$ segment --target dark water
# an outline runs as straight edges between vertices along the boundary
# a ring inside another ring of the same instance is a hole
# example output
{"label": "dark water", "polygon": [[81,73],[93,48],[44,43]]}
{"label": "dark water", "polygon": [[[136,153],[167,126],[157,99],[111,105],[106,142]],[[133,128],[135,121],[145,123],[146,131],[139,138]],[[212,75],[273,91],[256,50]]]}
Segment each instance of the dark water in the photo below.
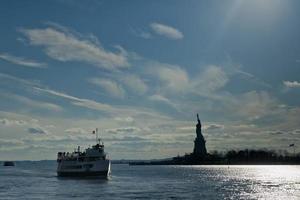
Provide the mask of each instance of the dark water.
{"label": "dark water", "polygon": [[52,161],[41,161],[39,162],[17,162],[17,167],[0,167],[0,199],[98,199],[273,199],[300,199],[300,166],[229,166],[189,166],[142,166],[112,165],[112,175],[108,180],[94,179],[82,179],[58,178],[55,171],[56,163]]}

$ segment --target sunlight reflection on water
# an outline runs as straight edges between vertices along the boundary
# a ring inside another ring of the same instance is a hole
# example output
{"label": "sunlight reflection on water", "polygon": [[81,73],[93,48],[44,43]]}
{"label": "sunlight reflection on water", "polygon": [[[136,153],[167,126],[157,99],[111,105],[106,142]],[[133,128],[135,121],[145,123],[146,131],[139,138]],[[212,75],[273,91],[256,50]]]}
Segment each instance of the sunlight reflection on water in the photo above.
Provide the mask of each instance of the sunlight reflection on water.
{"label": "sunlight reflection on water", "polygon": [[201,172],[201,176],[203,176],[203,171],[206,171],[207,179],[213,179],[217,186],[217,190],[222,193],[224,198],[235,199],[273,199],[271,200],[280,199],[300,199],[300,166],[272,165],[237,165],[235,166],[183,166]]}
{"label": "sunlight reflection on water", "polygon": [[260,182],[259,184],[254,185],[254,190],[258,195],[257,197],[261,198],[284,199],[288,199],[294,195],[298,195],[294,198],[300,198],[299,194],[300,188],[300,174],[299,167],[291,166],[253,166],[254,172],[250,174],[252,174],[255,181]]}

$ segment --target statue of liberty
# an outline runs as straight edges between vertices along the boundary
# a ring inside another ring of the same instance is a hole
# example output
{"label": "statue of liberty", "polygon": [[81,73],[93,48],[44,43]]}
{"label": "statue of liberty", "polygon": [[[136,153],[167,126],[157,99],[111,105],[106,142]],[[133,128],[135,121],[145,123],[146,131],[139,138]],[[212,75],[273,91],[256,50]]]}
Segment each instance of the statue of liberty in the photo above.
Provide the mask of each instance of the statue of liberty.
{"label": "statue of liberty", "polygon": [[194,147],[193,154],[198,157],[205,157],[207,154],[206,146],[205,144],[206,142],[202,134],[202,127],[201,122],[199,118],[199,116],[197,113],[197,120],[198,122],[196,126],[196,131],[197,137],[195,139],[194,143]]}

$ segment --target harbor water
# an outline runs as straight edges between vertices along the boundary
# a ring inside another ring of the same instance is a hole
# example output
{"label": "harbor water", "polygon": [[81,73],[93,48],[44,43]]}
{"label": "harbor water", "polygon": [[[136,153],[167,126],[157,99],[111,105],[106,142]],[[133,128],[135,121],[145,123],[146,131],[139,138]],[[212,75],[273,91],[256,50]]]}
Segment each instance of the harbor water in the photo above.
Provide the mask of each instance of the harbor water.
{"label": "harbor water", "polygon": [[273,166],[169,166],[131,166],[123,164],[112,164],[112,175],[108,179],[88,178],[59,178],[56,174],[56,161],[23,161],[17,162],[15,167],[0,167],[0,199],[79,199],[83,200],[88,199],[194,199],[287,199],[300,199],[300,166],[283,165]]}

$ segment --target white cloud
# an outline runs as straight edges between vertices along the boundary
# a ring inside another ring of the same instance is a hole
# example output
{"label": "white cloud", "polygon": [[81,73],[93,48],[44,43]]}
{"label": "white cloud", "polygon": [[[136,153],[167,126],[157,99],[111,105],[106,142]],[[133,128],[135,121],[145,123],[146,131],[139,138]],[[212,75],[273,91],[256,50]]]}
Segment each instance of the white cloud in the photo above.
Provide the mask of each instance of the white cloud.
{"label": "white cloud", "polygon": [[1,55],[0,53],[0,59],[2,59],[6,61],[10,62],[14,64],[20,65],[28,67],[37,68],[46,68],[47,64],[45,63],[38,62],[33,60],[26,59],[22,57],[17,57],[6,53],[2,53]]}
{"label": "white cloud", "polygon": [[175,108],[176,110],[176,107],[174,103],[173,103],[167,98],[161,95],[157,94],[151,96],[148,98],[152,101],[162,102],[171,106]]}
{"label": "white cloud", "polygon": [[213,96],[214,93],[225,86],[229,80],[227,73],[220,67],[214,65],[206,66],[202,72],[193,74],[193,76],[189,76],[187,72],[180,66],[154,62],[149,64],[150,73],[154,74],[156,79],[160,80],[159,91],[162,91],[163,93],[170,94],[170,93],[177,94],[179,92],[187,94],[197,94],[203,96]]}
{"label": "white cloud", "polygon": [[168,38],[173,39],[182,39],[184,37],[182,33],[177,29],[173,27],[166,25],[158,23],[151,23],[150,26],[155,33],[161,35],[162,35]]}
{"label": "white cloud", "polygon": [[0,116],[2,117],[0,120],[0,125],[2,124],[5,126],[0,126],[1,132],[3,132],[2,137],[5,138],[14,138],[21,139],[25,137],[31,136],[27,134],[23,134],[25,130],[27,133],[38,134],[38,135],[43,134],[48,135],[49,133],[48,128],[52,129],[56,127],[54,127],[49,125],[44,125],[37,120],[30,117],[28,114],[24,115],[14,113],[4,112],[0,112]]}
{"label": "white cloud", "polygon": [[92,78],[88,81],[96,85],[101,87],[102,88],[109,94],[113,97],[122,98],[124,98],[125,94],[123,87],[116,82],[112,80],[100,78]]}
{"label": "white cloud", "polygon": [[79,101],[83,100],[81,99],[76,97],[60,92],[55,91],[50,89],[44,89],[36,87],[33,87],[33,89],[34,89],[41,92],[45,92],[55,96],[57,96],[71,100]]}
{"label": "white cloud", "polygon": [[102,103],[97,102],[92,100],[86,99],[81,99],[80,101],[76,101],[70,102],[74,105],[82,107],[88,108],[92,110],[104,111],[108,112],[113,110],[113,109],[110,105]]}
{"label": "white cloud", "polygon": [[20,140],[16,139],[0,139],[0,145],[1,147],[5,146],[9,146],[22,145],[24,144],[24,142]]}
{"label": "white cloud", "polygon": [[124,84],[131,90],[139,95],[140,95],[144,94],[147,90],[148,88],[144,81],[140,79],[137,75],[131,75],[127,74],[122,77],[120,77],[120,81]]}
{"label": "white cloud", "polygon": [[190,132],[191,131],[195,131],[196,130],[195,126],[184,126],[180,127],[176,127],[176,129],[180,130],[189,131]]}
{"label": "white cloud", "polygon": [[54,91],[54,90],[38,88],[39,87],[34,87],[34,89],[40,92],[44,92],[55,96],[61,97],[72,101],[70,102],[74,105],[87,108],[94,110],[105,111],[112,111],[113,109],[110,105],[97,102],[92,100],[75,97],[61,92]]}
{"label": "white cloud", "polygon": [[152,66],[154,67],[153,70],[154,73],[159,79],[163,84],[163,87],[165,88],[161,88],[161,89],[172,92],[181,92],[185,90],[189,85],[189,79],[188,75],[185,70],[184,71],[181,67],[173,65],[161,64],[162,65]]}
{"label": "white cloud", "polygon": [[26,125],[27,123],[26,121],[22,120],[9,119],[5,118],[0,118],[0,124],[7,125],[5,126],[18,125]]}
{"label": "white cloud", "polygon": [[245,117],[249,120],[254,120],[273,113],[274,112],[279,109],[278,106],[279,105],[277,100],[271,96],[268,92],[262,91],[250,91],[237,96],[232,96],[226,99],[224,97],[224,109],[228,109],[227,112],[233,112],[236,116]]}
{"label": "white cloud", "polygon": [[101,68],[110,69],[120,68],[124,67],[128,67],[129,65],[126,55],[122,52],[116,53],[106,50],[94,39],[89,39],[78,37],[73,34],[65,27],[60,29],[56,26],[57,27],[50,27],[42,29],[23,29],[19,30],[29,39],[31,45],[37,46],[41,46],[45,48],[45,53],[50,57],[56,60],[63,61],[80,61],[88,63],[96,66]]}
{"label": "white cloud", "polygon": [[114,120],[122,122],[130,123],[134,122],[134,119],[133,118],[128,116],[129,117],[122,117],[124,118],[120,117],[115,117]]}
{"label": "white cloud", "polygon": [[220,130],[224,129],[224,125],[218,124],[207,124],[209,125],[204,125],[203,128],[203,130],[209,131],[213,131]]}
{"label": "white cloud", "polygon": [[286,87],[291,88],[300,88],[300,82],[296,81],[283,81],[283,83]]}
{"label": "white cloud", "polygon": [[224,87],[229,80],[229,79],[226,73],[221,68],[217,66],[212,65],[207,67],[206,67],[204,71],[201,73],[199,77],[195,77],[192,84],[194,88],[197,88],[197,90],[201,90],[203,93],[212,92],[222,88],[223,87]]}
{"label": "white cloud", "polygon": [[133,116],[141,115],[144,117],[149,116],[158,118],[161,117],[165,117],[158,113],[153,110],[145,108],[139,108],[135,106],[125,106],[127,105],[121,106],[114,106],[107,104],[98,102],[93,100],[75,97],[64,93],[55,91],[50,89],[44,89],[36,87],[32,88],[39,92],[47,93],[48,94],[67,99],[71,101],[70,103],[74,105],[82,107],[91,109],[92,110],[104,111],[108,114],[116,114],[121,117],[130,115]]}
{"label": "white cloud", "polygon": [[87,134],[88,132],[88,131],[82,128],[70,128],[65,130],[66,133],[77,134]]}
{"label": "white cloud", "polygon": [[122,128],[106,129],[105,132],[110,133],[116,134],[121,133],[131,133],[135,132],[140,131],[140,128],[136,127],[122,127]]}

